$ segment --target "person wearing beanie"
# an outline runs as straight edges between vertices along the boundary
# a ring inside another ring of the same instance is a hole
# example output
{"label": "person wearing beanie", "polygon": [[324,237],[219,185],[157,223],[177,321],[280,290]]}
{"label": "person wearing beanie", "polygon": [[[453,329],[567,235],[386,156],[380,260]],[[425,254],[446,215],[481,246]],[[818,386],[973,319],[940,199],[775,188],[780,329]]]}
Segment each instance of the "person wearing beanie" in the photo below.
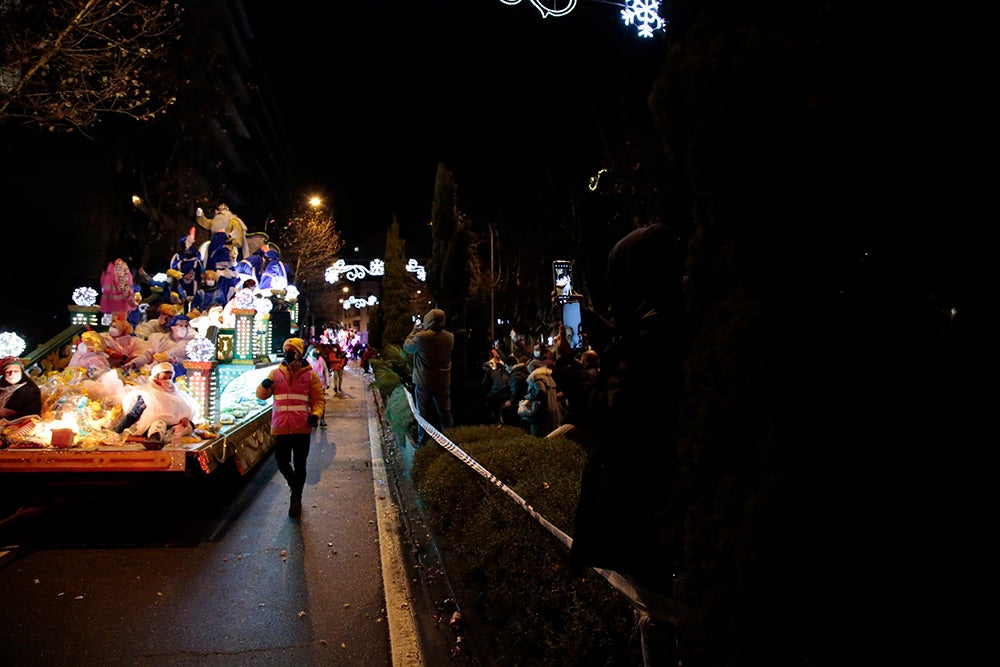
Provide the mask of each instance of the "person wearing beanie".
{"label": "person wearing beanie", "polygon": [[[414,385],[415,400],[420,416],[439,431],[453,426],[450,398],[451,358],[455,338],[451,332],[445,329],[446,315],[443,310],[434,308],[427,312],[422,322],[417,321],[403,343],[403,349],[413,356],[412,380]],[[426,443],[428,435],[418,421],[416,448]]]}
{"label": "person wearing beanie", "polygon": [[24,372],[24,368],[19,359],[13,356],[9,356],[0,361],[0,372],[4,375],[0,379],[0,418],[10,421],[29,415],[40,415],[42,407],[41,391],[35,382]]}
{"label": "person wearing beanie", "polygon": [[325,398],[322,383],[305,356],[305,343],[301,338],[293,337],[285,340],[283,344],[283,360],[256,388],[256,397],[264,401],[273,397],[271,431],[274,441],[275,461],[290,490],[289,517],[296,518],[300,516],[302,507],[302,498],[307,472],[307,460],[310,449],[312,429],[318,425],[325,411]]}
{"label": "person wearing beanie", "polygon": [[196,404],[195,399],[174,384],[174,366],[168,362],[161,362],[152,366],[147,384],[127,392],[122,399],[123,417],[116,428],[116,432],[147,437],[145,443],[146,449],[159,449],[172,442],[175,431],[182,437],[192,433]]}

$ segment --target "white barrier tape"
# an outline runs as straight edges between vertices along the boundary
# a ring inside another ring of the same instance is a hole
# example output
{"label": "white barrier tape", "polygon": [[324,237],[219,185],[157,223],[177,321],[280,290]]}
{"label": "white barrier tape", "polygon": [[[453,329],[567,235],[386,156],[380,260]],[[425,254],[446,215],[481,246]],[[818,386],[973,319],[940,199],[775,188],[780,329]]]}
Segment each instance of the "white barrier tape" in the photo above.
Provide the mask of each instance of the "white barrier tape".
{"label": "white barrier tape", "polygon": [[[572,538],[555,526],[536,511],[521,497],[504,483],[436,429],[421,416],[413,401],[411,393],[406,391],[407,399],[412,413],[420,426],[440,445],[508,495],[552,534],[568,549],[572,547]],[[635,609],[650,616],[676,624],[685,611],[683,605],[669,598],[635,585],[631,580],[615,571],[594,567],[593,569],[604,578],[630,602]]]}

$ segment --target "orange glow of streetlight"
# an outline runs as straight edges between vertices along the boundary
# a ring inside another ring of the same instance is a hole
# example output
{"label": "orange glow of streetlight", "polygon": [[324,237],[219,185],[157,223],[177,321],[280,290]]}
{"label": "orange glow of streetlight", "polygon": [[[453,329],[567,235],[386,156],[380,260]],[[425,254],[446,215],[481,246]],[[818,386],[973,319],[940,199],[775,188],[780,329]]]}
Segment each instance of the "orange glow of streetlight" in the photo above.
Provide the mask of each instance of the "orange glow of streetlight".
{"label": "orange glow of streetlight", "polygon": [[321,198],[317,196],[314,196],[309,199],[309,203],[311,207],[317,208],[321,206],[323,202]]}

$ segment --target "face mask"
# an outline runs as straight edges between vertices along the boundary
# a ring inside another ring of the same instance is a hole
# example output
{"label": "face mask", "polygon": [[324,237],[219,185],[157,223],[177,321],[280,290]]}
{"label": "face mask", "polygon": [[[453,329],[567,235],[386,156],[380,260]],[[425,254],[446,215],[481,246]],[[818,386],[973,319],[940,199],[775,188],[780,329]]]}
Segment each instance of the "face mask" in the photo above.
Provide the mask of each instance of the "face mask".
{"label": "face mask", "polygon": [[534,357],[537,358],[541,358],[542,354],[540,351],[535,351],[534,353]]}
{"label": "face mask", "polygon": [[285,350],[285,360],[286,364],[295,362],[297,359],[297,352],[294,350]]}

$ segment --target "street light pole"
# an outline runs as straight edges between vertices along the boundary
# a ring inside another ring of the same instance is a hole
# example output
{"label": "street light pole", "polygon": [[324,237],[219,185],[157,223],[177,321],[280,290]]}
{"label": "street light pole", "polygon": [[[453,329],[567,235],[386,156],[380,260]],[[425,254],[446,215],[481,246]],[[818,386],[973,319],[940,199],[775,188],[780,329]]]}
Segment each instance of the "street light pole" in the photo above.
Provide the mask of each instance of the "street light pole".
{"label": "street light pole", "polygon": [[490,323],[490,338],[491,346],[495,341],[495,324],[494,301],[495,284],[494,267],[494,230],[492,224],[488,223],[490,234]]}

